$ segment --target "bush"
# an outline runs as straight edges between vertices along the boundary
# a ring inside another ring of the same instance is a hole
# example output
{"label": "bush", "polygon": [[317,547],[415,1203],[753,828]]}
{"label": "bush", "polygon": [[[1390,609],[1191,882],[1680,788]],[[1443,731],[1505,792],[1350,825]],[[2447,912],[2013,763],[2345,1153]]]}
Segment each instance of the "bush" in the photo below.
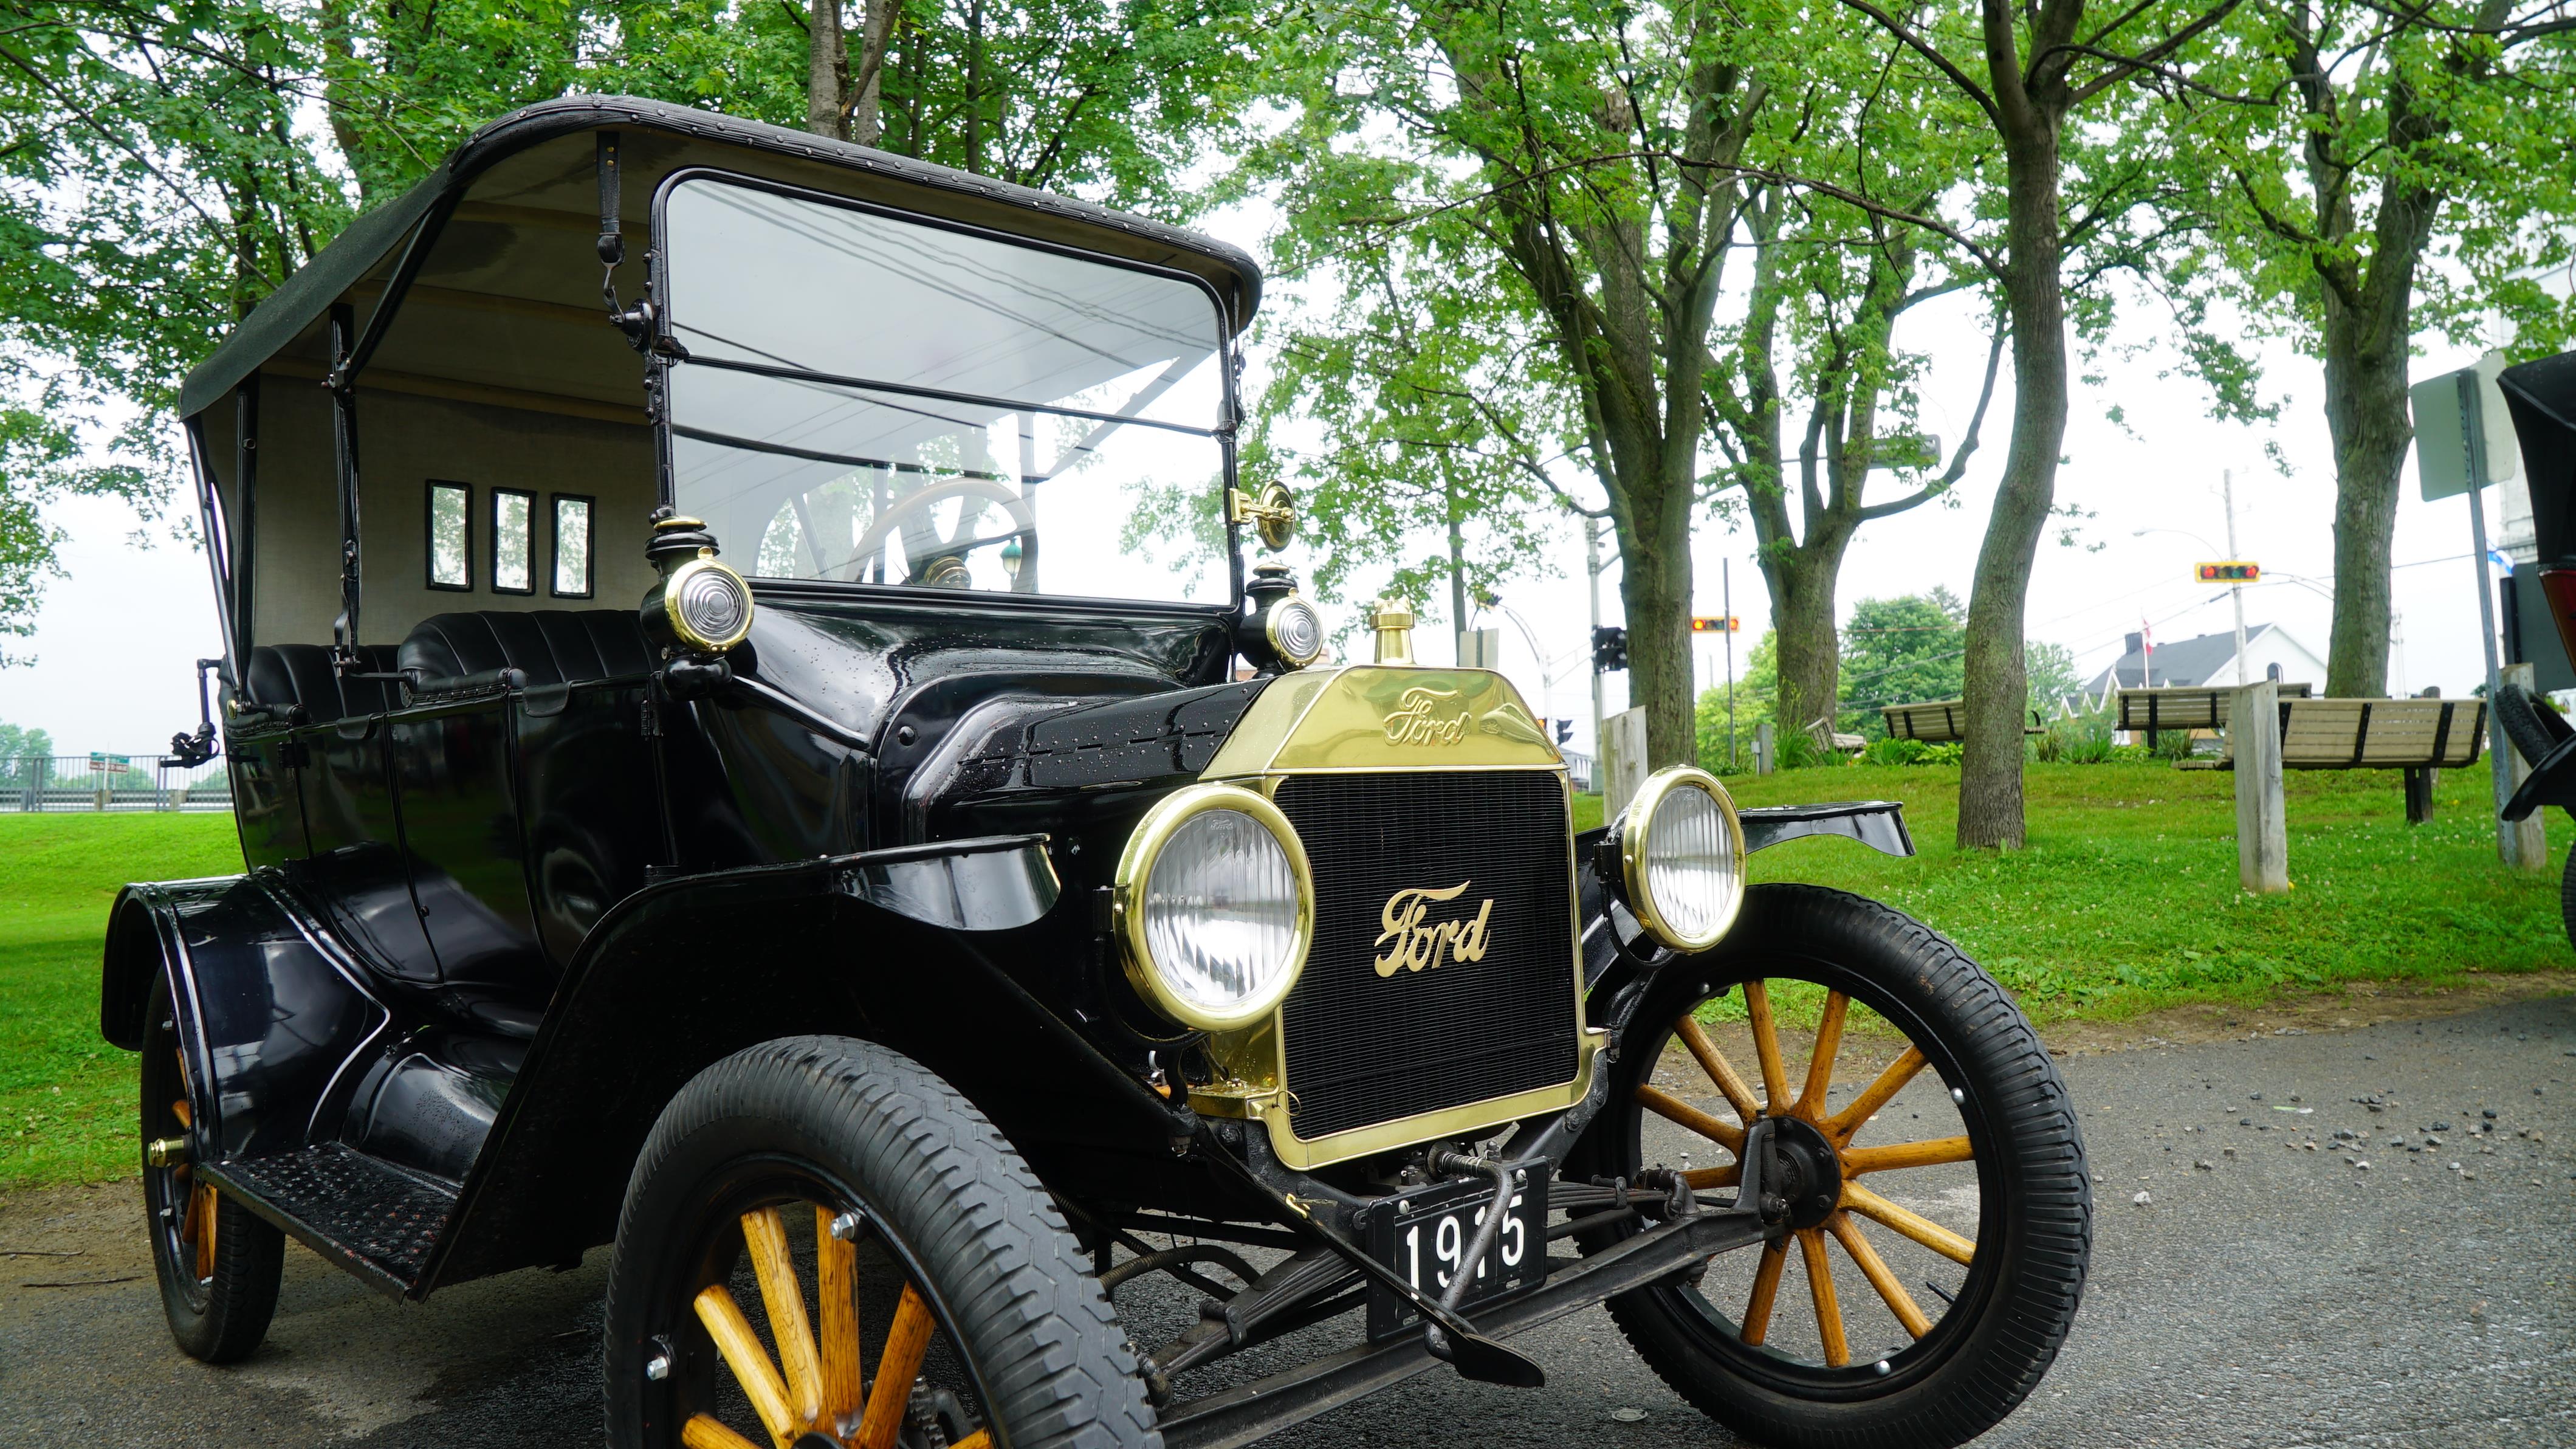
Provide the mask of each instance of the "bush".
{"label": "bush", "polygon": [[1907,738],[1880,738],[1867,745],[1860,755],[1860,763],[1877,766],[1898,766],[1916,764],[1930,746],[1923,741]]}

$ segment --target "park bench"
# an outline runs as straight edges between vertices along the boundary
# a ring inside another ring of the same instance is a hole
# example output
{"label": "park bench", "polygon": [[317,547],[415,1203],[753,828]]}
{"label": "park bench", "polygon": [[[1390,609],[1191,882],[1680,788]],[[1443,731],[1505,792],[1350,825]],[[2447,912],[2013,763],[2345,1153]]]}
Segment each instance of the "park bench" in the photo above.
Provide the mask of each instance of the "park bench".
{"label": "park bench", "polygon": [[[2293,698],[2279,701],[2281,769],[2398,769],[2404,772],[2407,819],[2418,825],[2431,820],[2435,780],[2440,769],[2469,767],[2479,759],[2486,731],[2485,700],[2422,697],[2394,699]],[[2226,756],[2216,760],[2179,762],[2183,768],[2234,768],[2233,741]]]}
{"label": "park bench", "polygon": [[[2118,716],[2114,727],[2120,731],[2145,734],[2151,750],[2163,730],[2219,730],[2225,727],[2233,687],[2201,686],[2166,686],[2147,688],[2122,688],[2118,693]],[[2277,687],[2285,702],[2293,698],[2304,699],[2314,692],[2309,683],[2283,683]]]}
{"label": "park bench", "polygon": [[[1930,743],[1962,741],[1964,737],[1965,706],[1962,699],[1882,706],[1882,714],[1889,737],[1915,739]],[[2033,710],[2024,733],[2039,734],[2044,729],[2038,711]]]}

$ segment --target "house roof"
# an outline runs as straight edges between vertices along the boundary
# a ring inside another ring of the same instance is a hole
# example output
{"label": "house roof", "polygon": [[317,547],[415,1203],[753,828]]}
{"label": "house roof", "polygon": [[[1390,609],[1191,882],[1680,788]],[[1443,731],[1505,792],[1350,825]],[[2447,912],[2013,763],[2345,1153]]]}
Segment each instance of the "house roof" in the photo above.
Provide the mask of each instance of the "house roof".
{"label": "house roof", "polygon": [[[2155,686],[2198,686],[2210,683],[2221,671],[2230,668],[2237,654],[2233,630],[2159,644],[2153,649],[2152,682]],[[2096,694],[2114,684],[2122,688],[2145,687],[2148,662],[2144,650],[2131,649],[2089,682],[2086,692]],[[2258,639],[2279,627],[2268,623],[2247,625],[2246,638],[2249,651]]]}

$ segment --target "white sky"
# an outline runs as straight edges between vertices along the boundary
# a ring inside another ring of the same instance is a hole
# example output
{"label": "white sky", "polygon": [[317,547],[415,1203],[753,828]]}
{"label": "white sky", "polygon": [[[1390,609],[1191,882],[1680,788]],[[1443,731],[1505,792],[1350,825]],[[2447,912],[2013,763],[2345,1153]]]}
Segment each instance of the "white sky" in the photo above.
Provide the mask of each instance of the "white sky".
{"label": "white sky", "polygon": [[[2220,471],[2236,470],[2239,554],[2261,561],[2268,575],[2297,574],[2331,584],[2333,481],[2316,364],[2276,345],[2266,349],[2266,394],[2288,397],[2279,423],[2251,428],[2210,420],[2198,385],[2157,375],[2170,358],[2104,358],[2105,388],[2078,387],[2057,499],[2098,513],[2080,526],[2089,551],[2043,542],[2030,587],[2029,636],[2068,644],[2087,677],[2105,666],[2144,617],[2162,644],[2232,627],[2224,592],[2192,580],[2191,564],[2219,552],[2171,532],[2132,537],[2137,528],[2181,529],[2223,545]],[[59,752],[147,752],[197,719],[190,662],[218,650],[204,557],[175,542],[135,548],[133,518],[121,504],[75,499],[53,510],[71,538],[31,639],[0,641],[9,654],[35,654],[35,664],[0,670],[0,721],[49,730]],[[2396,533],[2395,563],[2448,560],[2395,573],[2404,644],[2390,687],[2464,694],[2483,677],[2472,562],[2466,499],[2420,502],[2409,460]],[[2010,425],[2009,368],[1956,508],[1933,505],[1864,527],[1848,556],[1839,587],[1843,617],[1860,598],[1912,594],[1943,584],[1965,599]],[[1569,518],[1544,558],[1502,590],[1504,602],[1533,628],[1557,672],[1551,685],[1518,629],[1504,623],[1504,666],[1537,712],[1578,720],[1573,748],[1589,749],[1588,628],[1581,535]],[[1981,315],[1964,296],[1929,305],[1905,320],[1898,343],[1933,351],[1922,425],[1955,444],[1972,408],[1985,355]],[[1748,529],[1731,535],[1712,522],[1696,534],[1697,613],[1720,612],[1720,560],[1731,561],[1739,664],[1771,620]],[[2277,623],[2319,657],[2327,653],[2327,600],[2288,582],[2247,591],[2248,624]],[[1260,255],[1264,217],[1247,209],[1216,218],[1207,229]],[[2417,380],[2473,362],[2475,351],[2437,346],[2414,364]],[[1422,629],[1417,650],[1426,662],[1447,663],[1452,653],[1445,622]],[[1620,622],[1615,567],[1601,581],[1604,622]],[[1702,639],[1703,680],[1720,677],[1717,641]],[[1606,708],[1624,708],[1624,675],[1606,680]],[[1255,352],[1245,394],[1258,397],[1265,359]],[[2264,454],[2270,439],[2291,464],[2284,478]],[[2102,416],[2112,401],[2126,408],[2127,433]],[[1340,626],[1357,606],[1327,607],[1327,625]],[[2491,530],[2502,499],[2487,492]],[[2118,340],[2153,343],[2141,329]]]}

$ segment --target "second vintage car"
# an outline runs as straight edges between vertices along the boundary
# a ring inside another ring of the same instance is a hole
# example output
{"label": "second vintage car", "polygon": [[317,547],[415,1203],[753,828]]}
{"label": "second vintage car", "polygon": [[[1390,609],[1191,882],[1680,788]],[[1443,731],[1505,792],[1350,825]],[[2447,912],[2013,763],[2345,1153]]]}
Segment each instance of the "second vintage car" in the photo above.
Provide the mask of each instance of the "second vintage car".
{"label": "second vintage car", "polygon": [[[2005,991],[1936,932],[1885,906],[1821,887],[1746,883],[1750,852],[1816,834],[1911,853],[1893,804],[1740,810],[1704,771],[1661,770],[1605,830],[1576,834],[1566,762],[1500,674],[1415,663],[1406,610],[1381,604],[1365,662],[1328,662],[1326,626],[1275,552],[1294,542],[1295,499],[1236,480],[1238,346],[1263,280],[1243,253],[1194,233],[811,136],[639,100],[576,97],[493,121],[403,197],[363,217],[242,323],[183,389],[223,635],[219,716],[182,747],[227,755],[244,858],[238,876],[129,886],[113,906],[101,994],[106,1039],[139,1053],[146,1220],[170,1328],[184,1352],[218,1363],[254,1353],[274,1311],[288,1236],[399,1299],[612,1246],[603,1365],[612,1442],[669,1449],[1239,1445],[1432,1369],[1524,1389],[1546,1378],[1515,1336],[1597,1304],[1690,1404],[1769,1445],[1955,1445],[1995,1424],[2029,1393],[2062,1344],[2086,1273],[2092,1206],[2076,1116],[2048,1055]],[[1159,556],[1131,520],[1188,497],[1211,547]],[[1424,1423],[1424,1444],[1483,1429]]]}

